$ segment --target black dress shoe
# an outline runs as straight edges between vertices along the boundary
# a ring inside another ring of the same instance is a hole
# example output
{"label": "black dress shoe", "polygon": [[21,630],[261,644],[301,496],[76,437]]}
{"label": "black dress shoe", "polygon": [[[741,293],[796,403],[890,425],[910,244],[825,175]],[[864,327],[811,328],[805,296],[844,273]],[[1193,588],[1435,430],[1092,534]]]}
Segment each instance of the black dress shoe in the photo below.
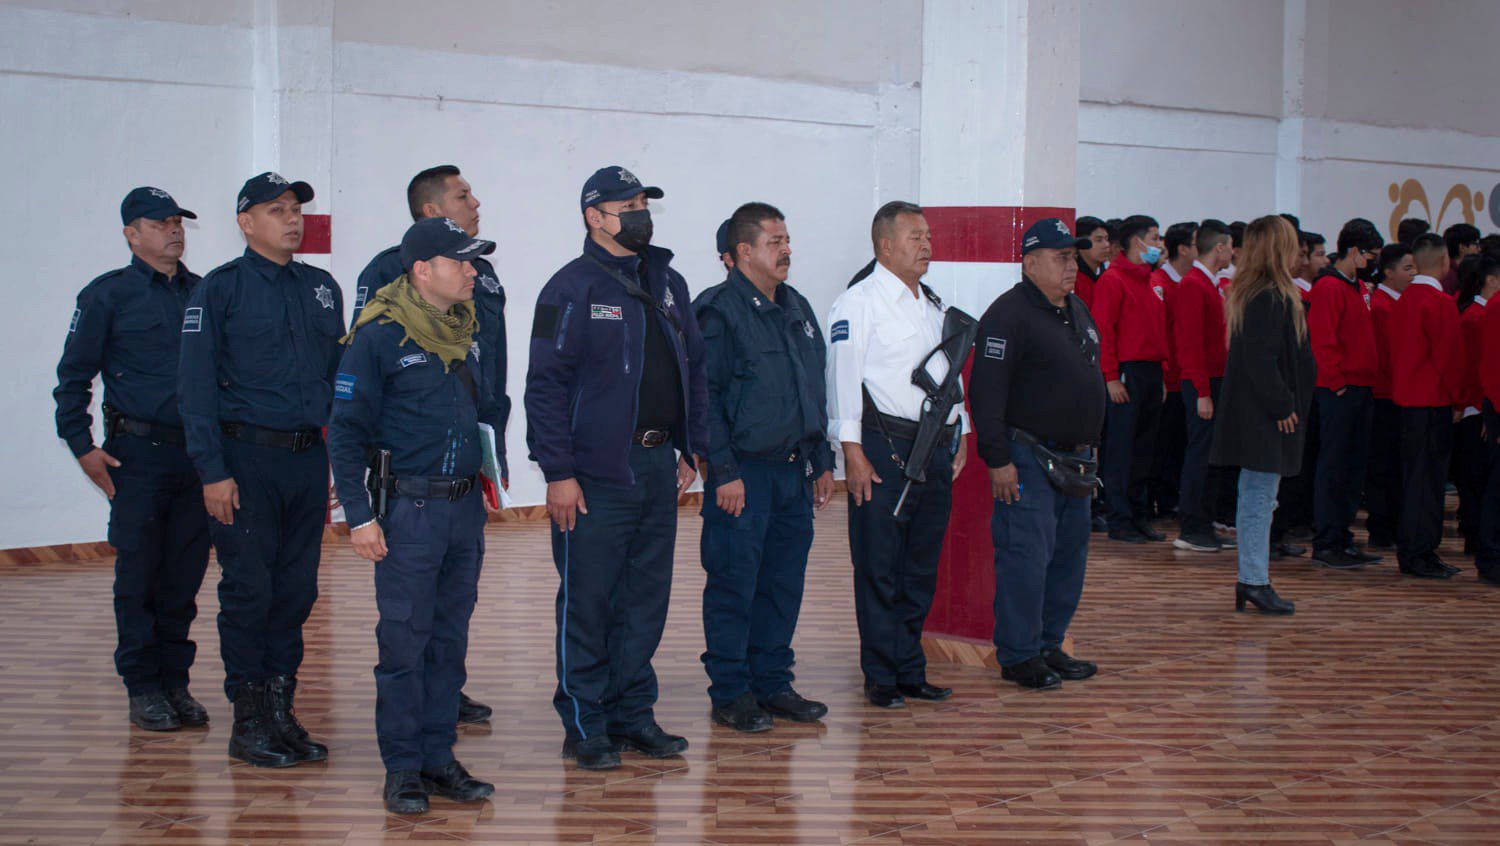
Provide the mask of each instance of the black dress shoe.
{"label": "black dress shoe", "polygon": [[1040,655],[1019,663],[1002,667],[1001,674],[1004,679],[1012,681],[1025,688],[1041,690],[1056,688],[1062,685],[1062,678],[1048,666],[1046,662]]}
{"label": "black dress shoe", "polygon": [[1064,680],[1073,681],[1086,679],[1096,674],[1098,670],[1097,665],[1092,662],[1081,660],[1070,656],[1061,649],[1043,648],[1042,653],[1042,658],[1048,666]]}
{"label": "black dress shoe", "polygon": [[1299,557],[1308,553],[1308,548],[1302,545],[1288,542],[1284,542],[1275,546],[1275,551],[1286,557]]}
{"label": "black dress shoe", "polygon": [[791,688],[786,689],[758,702],[759,706],[772,715],[800,722],[814,722],[823,718],[828,713],[828,707],[824,703],[805,699]]}
{"label": "black dress shoe", "polygon": [[678,756],[688,748],[687,738],[667,733],[654,723],[642,730],[634,733],[611,734],[610,738],[617,748],[632,751],[654,758],[666,758]]}
{"label": "black dress shoe", "polygon": [[425,771],[421,772],[421,783],[427,793],[458,802],[472,802],[481,800],[492,795],[494,791],[493,784],[475,778],[456,760],[436,772]]}
{"label": "black dress shoe", "polygon": [[1149,542],[1148,538],[1133,527],[1125,527],[1121,528],[1112,528],[1108,530],[1108,538],[1111,540],[1133,544],[1144,544]]}
{"label": "black dress shoe", "polygon": [[204,706],[191,695],[186,688],[176,688],[165,691],[165,698],[176,713],[181,725],[188,727],[200,727],[208,724],[209,716]]}
{"label": "black dress shoe", "polygon": [[1295,603],[1280,597],[1270,585],[1250,585],[1243,583],[1236,583],[1235,611],[1243,611],[1247,602],[1264,614],[1279,615],[1292,615],[1295,610]]}
{"label": "black dress shoe", "polygon": [[182,726],[180,718],[163,692],[158,691],[129,697],[129,719],[132,724],[149,731],[163,732],[176,730]]}
{"label": "black dress shoe", "polygon": [[1401,574],[1417,578],[1438,580],[1452,578],[1453,574],[1436,563],[1426,558],[1420,558],[1399,564],[1399,570]]}
{"label": "black dress shoe", "polygon": [[1462,571],[1460,568],[1448,564],[1434,553],[1427,556],[1427,559],[1436,566],[1451,575],[1455,575]]}
{"label": "black dress shoe", "polygon": [[902,707],[906,702],[899,689],[893,685],[866,685],[865,694],[868,701],[877,707],[888,708]]}
{"label": "black dress shoe", "polygon": [[460,694],[457,722],[459,724],[477,724],[489,721],[493,712],[491,707],[476,700],[472,699],[462,692]]}
{"label": "black dress shoe", "polygon": [[1107,519],[1101,515],[1094,515],[1091,519],[1091,531],[1097,533],[1102,533],[1107,532],[1109,528]]}
{"label": "black dress shoe", "polygon": [[1483,584],[1494,586],[1500,586],[1500,572],[1492,572],[1480,571],[1478,574],[1478,581]]}
{"label": "black dress shoe", "polygon": [[621,762],[618,749],[608,736],[600,735],[582,740],[570,738],[563,745],[562,754],[563,758],[575,758],[580,768],[590,770],[607,770],[619,767]]}
{"label": "black dress shoe", "polygon": [[1333,569],[1344,570],[1361,569],[1367,562],[1351,556],[1344,549],[1323,549],[1314,551],[1312,559],[1313,563]]}
{"label": "black dress shoe", "polygon": [[423,780],[418,770],[387,772],[383,793],[384,803],[388,812],[401,815],[425,814],[429,809],[427,794],[423,784]]}
{"label": "black dress shoe", "polygon": [[326,745],[313,740],[295,716],[293,702],[297,681],[289,676],[279,676],[266,681],[265,686],[269,708],[267,717],[280,735],[282,743],[296,754],[299,763],[327,760],[328,752]]}
{"label": "black dress shoe", "polygon": [[1374,564],[1379,563],[1383,560],[1383,556],[1373,554],[1364,551],[1355,546],[1351,545],[1344,549],[1345,555],[1360,561],[1365,564]]}
{"label": "black dress shoe", "polygon": [[1153,542],[1161,542],[1166,540],[1166,535],[1154,529],[1149,522],[1139,522],[1133,524],[1133,528],[1148,541]]}
{"label": "black dress shoe", "polygon": [[769,730],[775,725],[772,716],[757,702],[751,693],[745,692],[727,705],[713,708],[712,715],[715,722],[742,733],[757,733]]}
{"label": "black dress shoe", "polygon": [[950,697],[953,692],[951,688],[934,686],[924,681],[917,684],[898,684],[897,688],[904,698],[925,701],[941,701]]}

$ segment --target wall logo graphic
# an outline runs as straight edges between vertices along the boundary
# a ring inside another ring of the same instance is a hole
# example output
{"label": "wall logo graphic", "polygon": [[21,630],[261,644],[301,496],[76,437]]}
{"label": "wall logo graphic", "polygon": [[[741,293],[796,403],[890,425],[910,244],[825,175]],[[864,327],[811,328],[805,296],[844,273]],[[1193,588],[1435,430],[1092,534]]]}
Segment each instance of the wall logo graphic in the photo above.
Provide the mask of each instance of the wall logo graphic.
{"label": "wall logo graphic", "polygon": [[1484,192],[1472,190],[1467,184],[1455,184],[1443,196],[1440,202],[1433,205],[1423,184],[1418,179],[1408,179],[1400,183],[1391,183],[1388,189],[1388,197],[1393,206],[1389,221],[1389,232],[1395,233],[1401,220],[1410,217],[1424,218],[1432,223],[1433,229],[1439,233],[1448,226],[1460,222],[1483,226],[1487,215],[1489,225],[1500,227],[1500,203],[1495,199],[1500,190],[1500,185],[1493,186],[1487,198]]}

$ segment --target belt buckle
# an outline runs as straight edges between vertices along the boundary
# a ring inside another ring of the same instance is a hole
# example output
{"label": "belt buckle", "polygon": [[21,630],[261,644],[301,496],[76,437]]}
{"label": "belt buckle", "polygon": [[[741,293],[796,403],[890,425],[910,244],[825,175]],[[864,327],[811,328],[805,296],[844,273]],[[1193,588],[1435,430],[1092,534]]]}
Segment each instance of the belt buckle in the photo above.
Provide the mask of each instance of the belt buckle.
{"label": "belt buckle", "polygon": [[450,484],[448,495],[449,502],[457,501],[467,495],[472,489],[473,479],[467,477],[461,479],[453,480]]}
{"label": "belt buckle", "polygon": [[300,430],[294,433],[292,448],[294,452],[304,451],[313,445],[313,433],[309,430]]}
{"label": "belt buckle", "polygon": [[642,445],[648,448],[654,448],[664,443],[667,439],[668,434],[665,430],[649,429],[642,433],[641,440]]}

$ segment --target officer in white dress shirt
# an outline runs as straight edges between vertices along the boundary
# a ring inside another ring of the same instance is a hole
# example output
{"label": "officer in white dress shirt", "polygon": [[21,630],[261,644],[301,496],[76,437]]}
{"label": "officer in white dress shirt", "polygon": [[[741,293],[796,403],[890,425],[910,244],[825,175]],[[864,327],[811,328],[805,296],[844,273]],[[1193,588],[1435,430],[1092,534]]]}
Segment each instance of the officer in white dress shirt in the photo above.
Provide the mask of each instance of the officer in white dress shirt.
{"label": "officer in white dress shirt", "polygon": [[[842,446],[850,502],[849,531],[855,578],[855,596],[866,697],[878,707],[898,707],[907,699],[937,701],[951,696],[951,690],[927,684],[920,636],[935,590],[939,556],[949,518],[952,482],[964,465],[970,425],[961,405],[953,409],[926,469],[926,483],[911,485],[898,516],[892,515],[903,488],[903,471],[923,409],[925,393],[912,382],[912,373],[942,340],[945,304],[921,281],[931,258],[931,234],[919,205],[892,201],[877,211],[871,227],[876,260],[870,274],[855,281],[834,303],[828,319],[830,345],[828,359],[829,437]],[[939,383],[947,371],[947,360],[939,354],[927,366]]]}

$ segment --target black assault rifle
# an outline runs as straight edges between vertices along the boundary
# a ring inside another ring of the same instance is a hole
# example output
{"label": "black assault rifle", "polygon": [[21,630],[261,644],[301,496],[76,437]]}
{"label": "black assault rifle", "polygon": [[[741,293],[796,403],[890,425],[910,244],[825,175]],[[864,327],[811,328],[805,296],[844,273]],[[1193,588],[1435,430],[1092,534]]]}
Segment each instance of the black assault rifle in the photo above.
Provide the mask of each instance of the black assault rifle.
{"label": "black assault rifle", "polygon": [[[972,350],[980,328],[979,322],[961,310],[950,307],[945,312],[942,334],[944,340],[924,357],[912,374],[912,382],[926,394],[912,449],[902,468],[906,482],[892,515],[898,517],[912,483],[925,483],[926,468],[953,407],[962,402],[963,394],[960,382],[962,370]],[[934,380],[927,367],[934,357],[941,354],[948,362],[947,373],[940,384]]]}

